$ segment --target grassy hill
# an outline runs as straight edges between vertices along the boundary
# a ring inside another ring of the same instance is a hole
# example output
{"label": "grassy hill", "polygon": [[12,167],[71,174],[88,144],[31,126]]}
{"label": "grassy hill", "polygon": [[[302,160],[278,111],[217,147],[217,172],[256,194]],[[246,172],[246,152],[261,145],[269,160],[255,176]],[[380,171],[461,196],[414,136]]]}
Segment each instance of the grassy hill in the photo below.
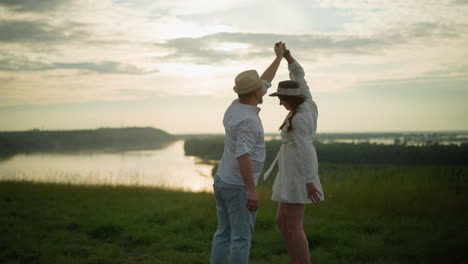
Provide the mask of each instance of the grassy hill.
{"label": "grassy hill", "polygon": [[[209,263],[212,236],[216,228],[216,215],[215,202],[211,193],[187,193],[140,187],[80,186],[52,184],[39,184],[20,182],[0,182],[0,263],[104,263],[115,264],[138,263]],[[324,164],[319,168],[326,199],[323,203],[306,206],[304,221],[305,231],[310,243],[312,263],[352,264],[356,263],[381,264],[410,263],[418,264],[439,263],[462,264],[468,261],[466,224],[468,220],[466,166],[417,166]],[[276,203],[271,200],[271,183],[262,181],[259,185],[260,208],[258,212],[252,246],[250,263],[263,264],[275,264],[290,263],[285,246],[275,225]]]}

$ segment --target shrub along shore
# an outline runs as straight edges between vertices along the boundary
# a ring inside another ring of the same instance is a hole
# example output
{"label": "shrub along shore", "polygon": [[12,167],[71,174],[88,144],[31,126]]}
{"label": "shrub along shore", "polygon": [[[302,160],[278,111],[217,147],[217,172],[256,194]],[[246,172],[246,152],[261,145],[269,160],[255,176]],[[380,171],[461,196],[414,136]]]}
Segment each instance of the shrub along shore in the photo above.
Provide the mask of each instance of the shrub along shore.
{"label": "shrub along shore", "polygon": [[[320,163],[341,163],[364,164],[393,164],[416,165],[468,165],[468,144],[464,143],[457,145],[450,145],[430,144],[417,146],[400,144],[389,145],[365,143],[322,143],[316,140],[315,145]],[[185,140],[184,149],[186,155],[195,156],[211,160],[219,160],[223,154],[224,142],[224,137],[213,137],[211,138],[193,138]],[[281,145],[281,140],[270,140],[265,143],[267,156],[266,165],[267,167],[274,159]]]}

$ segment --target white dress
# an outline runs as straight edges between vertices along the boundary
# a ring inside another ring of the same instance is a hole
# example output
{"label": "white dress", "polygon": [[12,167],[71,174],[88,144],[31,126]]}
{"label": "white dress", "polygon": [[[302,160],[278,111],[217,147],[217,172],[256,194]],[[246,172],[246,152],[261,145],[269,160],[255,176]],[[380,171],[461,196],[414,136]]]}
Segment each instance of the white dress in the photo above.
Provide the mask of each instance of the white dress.
{"label": "white dress", "polygon": [[281,132],[282,145],[275,160],[268,171],[265,174],[265,179],[278,161],[279,169],[274,182],[272,198],[273,201],[289,203],[302,203],[300,204],[313,203],[307,194],[306,183],[313,183],[320,193],[319,196],[322,202],[324,199],[323,191],[318,174],[318,163],[316,151],[313,142],[316,133],[318,112],[316,104],[313,100],[307,84],[304,77],[305,75],[302,67],[296,61],[288,66],[291,80],[299,82],[302,95],[306,97],[304,102],[298,108],[295,115],[292,119],[293,130],[287,133],[287,128],[290,124],[286,117],[285,121],[286,123]]}

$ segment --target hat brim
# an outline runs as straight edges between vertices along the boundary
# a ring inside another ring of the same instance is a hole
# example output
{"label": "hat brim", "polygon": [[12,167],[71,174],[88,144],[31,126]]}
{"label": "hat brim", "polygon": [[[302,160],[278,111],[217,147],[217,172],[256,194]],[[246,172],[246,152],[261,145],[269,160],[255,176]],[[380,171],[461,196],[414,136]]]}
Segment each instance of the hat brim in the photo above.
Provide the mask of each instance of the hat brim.
{"label": "hat brim", "polygon": [[280,95],[285,96],[289,96],[294,97],[305,98],[305,96],[303,95],[290,95],[282,94],[278,92],[274,92],[276,93],[269,94],[269,96],[273,97],[282,96]]}

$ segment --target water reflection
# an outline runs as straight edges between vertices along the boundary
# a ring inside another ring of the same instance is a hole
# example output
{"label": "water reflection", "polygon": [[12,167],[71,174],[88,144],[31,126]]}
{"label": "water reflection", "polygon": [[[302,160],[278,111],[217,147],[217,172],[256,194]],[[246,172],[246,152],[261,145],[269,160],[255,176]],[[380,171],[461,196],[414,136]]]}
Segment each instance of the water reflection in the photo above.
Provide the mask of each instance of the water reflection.
{"label": "water reflection", "polygon": [[178,141],[163,149],[138,151],[129,151],[114,153],[96,153],[62,154],[49,153],[33,154],[20,154],[0,163],[0,180],[25,180],[30,181],[93,185],[111,185],[154,186],[187,191],[204,192],[212,192],[212,186],[213,180],[211,176],[213,165],[201,164],[193,157],[185,157],[183,147],[184,141]]}

